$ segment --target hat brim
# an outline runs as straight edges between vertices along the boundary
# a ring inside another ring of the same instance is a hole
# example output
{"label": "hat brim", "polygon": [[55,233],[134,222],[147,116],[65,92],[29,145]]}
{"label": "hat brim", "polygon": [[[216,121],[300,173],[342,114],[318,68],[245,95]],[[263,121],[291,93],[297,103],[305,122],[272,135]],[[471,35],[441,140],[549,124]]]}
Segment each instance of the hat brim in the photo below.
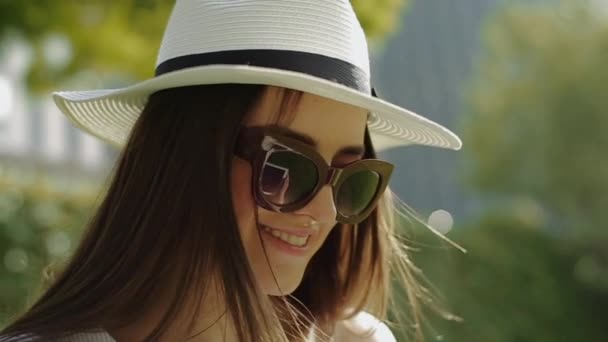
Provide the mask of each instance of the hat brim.
{"label": "hat brim", "polygon": [[53,92],[53,98],[56,104],[75,126],[118,148],[122,148],[127,140],[130,130],[145,106],[149,95],[160,90],[171,88],[194,85],[231,83],[271,85],[293,89],[321,96],[369,110],[372,114],[367,122],[374,147],[378,151],[406,145],[422,145],[455,150],[459,150],[462,144],[458,136],[446,128],[413,112],[372,96],[333,82],[302,73],[262,67],[238,65],[211,65],[185,69],[161,75],[125,88],[84,91],[69,91]]}

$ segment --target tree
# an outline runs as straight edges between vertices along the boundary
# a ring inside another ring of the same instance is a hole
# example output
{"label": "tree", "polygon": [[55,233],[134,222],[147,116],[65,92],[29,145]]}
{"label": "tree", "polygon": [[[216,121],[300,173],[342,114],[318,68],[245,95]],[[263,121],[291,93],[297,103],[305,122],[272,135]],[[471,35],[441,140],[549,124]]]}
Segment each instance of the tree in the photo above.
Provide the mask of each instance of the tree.
{"label": "tree", "polygon": [[538,342],[575,341],[597,342],[608,340],[608,332],[605,328],[605,308],[608,303],[608,273],[603,271],[601,265],[608,261],[608,253],[605,247],[608,239],[587,239],[578,243],[548,234],[533,223],[503,211],[487,213],[477,221],[452,231],[450,237],[467,249],[467,254],[438,245],[435,237],[428,233],[416,236],[416,243],[426,248],[413,253],[415,262],[443,295],[448,308],[464,321],[447,321],[430,314],[434,331],[427,336],[437,336],[436,341],[488,341],[497,342],[530,341]]}
{"label": "tree", "polygon": [[53,280],[55,271],[59,270],[73,249],[75,242],[79,240],[84,226],[92,212],[95,202],[96,192],[85,188],[73,193],[60,193],[52,183],[49,177],[40,176],[31,184],[23,185],[13,176],[8,176],[8,172],[0,176],[0,261],[0,328],[4,325],[14,313],[19,312],[39,295],[40,289],[47,286],[49,281]]}
{"label": "tree", "polygon": [[510,196],[522,195],[536,200],[561,222],[582,231],[590,227],[601,228],[608,219],[608,157],[608,116],[605,112],[608,107],[608,70],[605,66],[608,54],[608,23],[605,12],[593,7],[591,2],[566,1],[559,8],[537,5],[515,5],[497,15],[487,28],[484,43],[485,49],[469,96],[470,114],[466,122],[465,145],[470,157],[471,182],[482,192]]}
{"label": "tree", "polygon": [[[74,0],[58,1],[43,0],[31,1],[14,1],[0,0],[0,39],[6,32],[13,31],[24,36],[33,46],[36,53],[27,83],[34,89],[45,91],[82,70],[93,70],[97,73],[130,72],[127,76],[136,79],[144,79],[152,76],[155,58],[165,25],[174,1],[160,0],[132,0],[113,2],[98,0],[78,1]],[[401,9],[410,0],[352,0],[353,5],[371,42],[379,41],[394,29],[401,14]],[[72,48],[73,56],[69,64],[58,68],[51,65],[45,60],[43,50],[48,40],[58,36],[66,37]]]}

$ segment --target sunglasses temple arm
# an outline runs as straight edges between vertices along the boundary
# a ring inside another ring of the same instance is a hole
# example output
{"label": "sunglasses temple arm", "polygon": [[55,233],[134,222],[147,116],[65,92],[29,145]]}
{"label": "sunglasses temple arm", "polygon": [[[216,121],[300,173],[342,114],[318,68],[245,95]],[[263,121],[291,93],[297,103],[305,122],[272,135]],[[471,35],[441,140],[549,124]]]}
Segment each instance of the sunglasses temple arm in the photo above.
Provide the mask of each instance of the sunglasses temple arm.
{"label": "sunglasses temple arm", "polygon": [[371,95],[374,97],[378,98],[378,96],[376,92],[374,87],[372,87],[371,90]]}

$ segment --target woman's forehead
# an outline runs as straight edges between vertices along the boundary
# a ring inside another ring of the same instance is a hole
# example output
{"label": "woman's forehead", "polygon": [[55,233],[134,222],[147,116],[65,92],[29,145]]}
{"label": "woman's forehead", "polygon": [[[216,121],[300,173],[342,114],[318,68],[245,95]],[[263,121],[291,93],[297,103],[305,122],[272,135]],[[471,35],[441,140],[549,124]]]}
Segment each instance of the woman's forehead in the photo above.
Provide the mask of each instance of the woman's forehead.
{"label": "woman's forehead", "polygon": [[[276,87],[269,87],[247,119],[247,125],[263,125],[276,124],[288,127],[292,130],[309,136],[319,143],[319,148],[337,149],[347,145],[362,144],[367,117],[367,110],[309,93],[303,93],[296,103],[286,108],[282,105],[285,94],[284,89]],[[290,111],[290,113],[277,113],[281,111]]]}

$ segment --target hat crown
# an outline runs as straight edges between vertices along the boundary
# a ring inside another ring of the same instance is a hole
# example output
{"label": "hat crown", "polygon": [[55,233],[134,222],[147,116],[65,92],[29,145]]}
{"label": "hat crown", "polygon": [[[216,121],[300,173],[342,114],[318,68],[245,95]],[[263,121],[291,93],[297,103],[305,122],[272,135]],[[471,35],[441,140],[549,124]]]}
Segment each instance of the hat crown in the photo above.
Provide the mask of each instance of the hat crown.
{"label": "hat crown", "polygon": [[178,57],[224,51],[249,50],[281,50],[311,53],[341,60],[358,68],[369,78],[369,56],[365,35],[349,0],[177,0],[168,22],[158,56],[156,65]]}

